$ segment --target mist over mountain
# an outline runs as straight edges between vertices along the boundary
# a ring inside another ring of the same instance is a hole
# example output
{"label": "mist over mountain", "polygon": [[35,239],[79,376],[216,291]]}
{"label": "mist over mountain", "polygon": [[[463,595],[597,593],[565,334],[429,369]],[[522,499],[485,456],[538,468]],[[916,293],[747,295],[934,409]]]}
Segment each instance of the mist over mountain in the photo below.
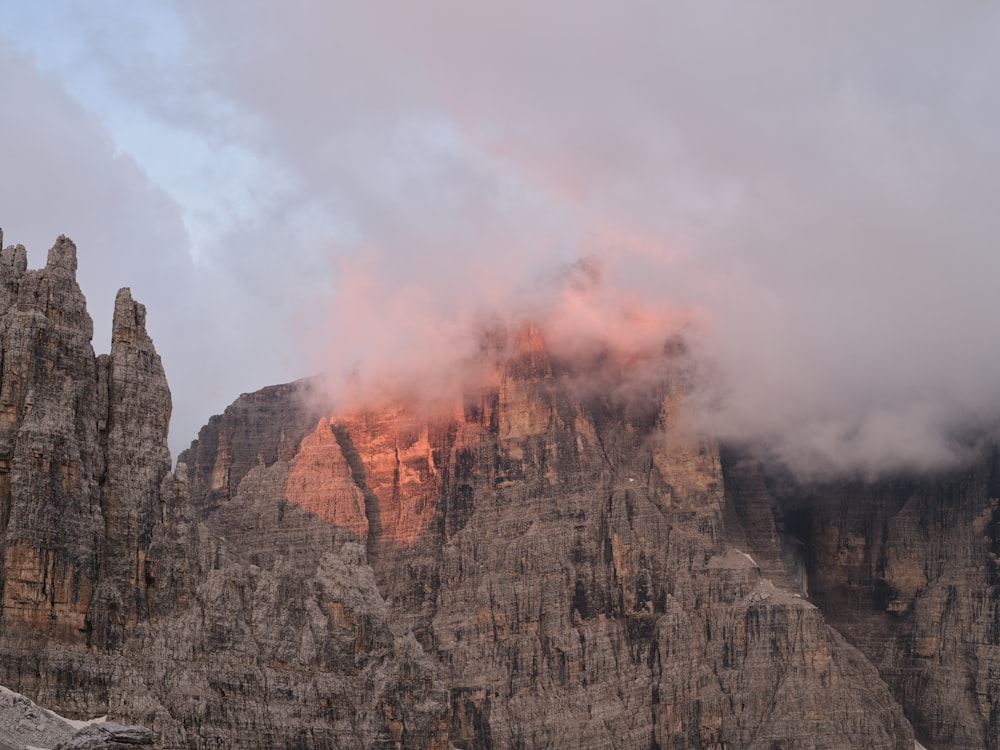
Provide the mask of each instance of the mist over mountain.
{"label": "mist over mountain", "polygon": [[[555,357],[581,363],[603,357],[630,363],[611,377],[596,371],[594,387],[623,392],[656,378],[665,365],[664,350],[681,341],[686,365],[691,371],[690,405],[684,428],[707,437],[752,445],[801,476],[815,478],[848,475],[876,476],[899,471],[937,471],[973,459],[980,439],[994,434],[998,410],[988,346],[966,347],[964,334],[933,342],[879,317],[838,332],[823,314],[801,318],[771,314],[765,323],[760,308],[738,309],[745,301],[718,297],[719,308],[671,304],[669,287],[657,292],[646,287],[664,269],[646,259],[609,262],[594,256],[552,269],[508,293],[498,281],[480,300],[459,280],[454,290],[436,288],[437,280],[404,273],[398,284],[367,262],[365,271],[345,271],[330,314],[329,345],[311,352],[312,371],[326,373],[329,403],[409,396],[421,399],[455,400],[466,381],[475,379],[483,335],[494,327],[537,325]],[[937,346],[953,350],[954,359],[938,359]],[[988,319],[971,322],[985,338]],[[964,369],[958,362],[975,362],[976,373]]]}
{"label": "mist over mountain", "polygon": [[331,392],[328,379],[305,379],[244,394],[207,422],[173,467],[166,441],[172,400],[161,360],[146,328],[147,310],[125,287],[116,294],[109,354],[93,353],[93,324],[77,279],[77,246],[60,236],[41,269],[30,269],[23,246],[7,246],[0,258],[0,683],[70,718],[103,716],[140,727],[94,729],[145,738],[167,748],[290,746],[443,748],[740,747],[997,750],[1000,709],[996,647],[1000,609],[1000,448],[985,433],[963,466],[932,471],[810,476],[757,444],[722,441],[700,430],[702,368],[684,315],[653,316],[603,290],[598,263],[578,262],[549,278],[560,304],[478,328],[477,348],[432,389],[387,370],[357,368],[349,388]]}
{"label": "mist over mountain", "polygon": [[776,2],[762,5],[634,2],[625,10],[596,3],[501,3],[471,9],[447,0],[373,8],[363,5],[175,2],[88,14],[68,2],[0,9],[0,95],[11,104],[0,141],[0,161],[14,178],[0,185],[8,241],[24,243],[37,266],[56,235],[67,232],[93,261],[81,265],[81,285],[95,305],[126,284],[160,313],[151,332],[167,359],[177,404],[171,440],[174,454],[236,393],[330,369],[339,372],[399,356],[398,369],[418,368],[474,338],[466,330],[479,317],[559,305],[545,281],[580,258],[597,258],[604,276],[601,307],[616,299],[637,310],[678,310],[700,328],[692,348],[718,372],[711,429],[738,437],[794,435],[780,451],[792,462],[873,473],[885,465],[946,464],[960,454],[948,437],[959,423],[997,413],[998,358],[988,343],[998,311],[991,284],[996,275],[998,111],[991,72],[997,67],[997,9],[981,2],[948,9],[931,3],[842,4],[817,10]]}
{"label": "mist over mountain", "polygon": [[0,170],[0,635],[0,683],[69,718],[101,716],[150,728],[163,748],[419,748],[423,750],[714,749],[1000,750],[1000,350],[991,344],[999,315],[1000,129],[1000,10],[992,4],[728,2],[362,2],[168,1],[152,4],[0,3]]}

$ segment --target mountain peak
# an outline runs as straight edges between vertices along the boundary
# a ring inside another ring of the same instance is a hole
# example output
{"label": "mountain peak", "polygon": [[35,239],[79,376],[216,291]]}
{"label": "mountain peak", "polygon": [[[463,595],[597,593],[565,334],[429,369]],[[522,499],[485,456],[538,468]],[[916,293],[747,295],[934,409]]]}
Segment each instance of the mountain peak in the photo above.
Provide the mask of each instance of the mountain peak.
{"label": "mountain peak", "polygon": [[46,270],[57,270],[62,271],[74,277],[78,268],[77,257],[77,249],[75,244],[71,239],[64,235],[60,235],[48,252]]}

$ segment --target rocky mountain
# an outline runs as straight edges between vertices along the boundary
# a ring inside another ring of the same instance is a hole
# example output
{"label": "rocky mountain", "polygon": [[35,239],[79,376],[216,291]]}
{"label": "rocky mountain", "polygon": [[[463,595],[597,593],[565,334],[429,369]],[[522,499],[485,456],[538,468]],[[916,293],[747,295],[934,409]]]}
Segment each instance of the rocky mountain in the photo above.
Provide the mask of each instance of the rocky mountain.
{"label": "rocky mountain", "polygon": [[[375,408],[331,409],[308,380],[246,394],[206,425],[172,471],[165,441],[171,403],[161,365],[144,327],[145,312],[124,289],[117,298],[111,354],[94,358],[72,243],[61,237],[43,270],[28,271],[23,247],[3,250],[0,292],[0,586],[0,682],[70,717],[99,715],[154,728],[162,747],[635,748],[914,748],[998,748],[998,530],[996,453],[950,476],[802,486],[761,463],[750,447],[724,447],[679,430],[690,376],[682,345],[668,345],[653,385],[617,394],[586,385],[591,363],[560,360],[532,325],[496,331],[482,349],[490,376],[445,410],[397,400]],[[629,363],[600,363],[614,380]]]}
{"label": "rocky mountain", "polygon": [[[191,496],[211,535],[228,540],[262,568],[304,553],[299,529],[286,536],[289,509],[305,509],[310,527],[347,529],[362,543],[397,636],[413,637],[432,658],[450,694],[450,740],[457,748],[598,747],[914,747],[912,728],[871,663],[828,625],[820,611],[799,594],[787,573],[768,576],[748,550],[771,562],[782,556],[770,509],[753,498],[729,496],[718,446],[686,440],[671,428],[683,403],[684,371],[667,369],[662,387],[637,399],[616,402],[596,393],[580,396],[577,373],[549,356],[537,330],[518,331],[501,349],[495,386],[467,395],[455,413],[427,416],[402,406],[306,419],[302,388],[277,388],[242,397],[220,419],[213,419],[181,459],[189,469]],[[749,531],[770,523],[771,537],[752,536]],[[277,430],[271,416],[297,414]]]}
{"label": "rocky mountain", "polygon": [[[396,638],[388,627],[386,608],[356,537],[330,525],[318,530],[300,523],[312,569],[299,569],[291,559],[262,568],[231,552],[228,541],[207,534],[189,505],[186,469],[172,473],[166,439],[171,403],[162,365],[145,330],[145,311],[124,288],[116,300],[110,355],[95,356],[91,346],[92,324],[75,277],[76,247],[61,237],[50,251],[45,269],[27,271],[24,247],[7,247],[0,256],[0,549],[0,682],[67,717],[104,715],[154,728],[163,747],[391,747],[403,734],[411,746],[446,747],[449,709],[446,689],[437,681],[433,664],[412,638]],[[307,513],[291,509],[287,524]]]}

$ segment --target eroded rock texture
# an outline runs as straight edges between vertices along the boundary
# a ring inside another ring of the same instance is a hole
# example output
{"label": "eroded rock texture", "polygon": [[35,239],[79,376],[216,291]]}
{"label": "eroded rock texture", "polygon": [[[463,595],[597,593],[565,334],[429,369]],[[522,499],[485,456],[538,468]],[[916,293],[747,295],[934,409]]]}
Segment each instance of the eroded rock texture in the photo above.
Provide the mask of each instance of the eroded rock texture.
{"label": "eroded rock texture", "polygon": [[146,555],[161,509],[159,487],[171,464],[165,442],[171,405],[163,369],[144,328],[144,308],[131,299],[128,288],[120,291],[115,305],[114,334],[110,354],[95,358],[91,345],[92,323],[76,280],[76,247],[62,236],[49,252],[45,269],[27,271],[23,246],[2,250],[0,341],[0,541],[2,556],[0,639],[7,645],[0,656],[9,684],[44,701],[66,706],[85,701],[84,690],[104,695],[107,687],[100,678],[94,685],[75,685],[59,643],[103,653],[119,653],[128,631],[149,617],[147,596],[151,573]]}
{"label": "eroded rock texture", "polygon": [[208,423],[172,473],[166,443],[171,401],[160,361],[146,332],[144,309],[123,289],[116,301],[110,354],[95,357],[72,242],[60,237],[43,270],[28,270],[23,247],[0,252],[0,682],[70,717],[101,715],[153,729],[160,747],[444,748],[913,748],[916,735],[927,748],[999,748],[1000,459],[991,451],[976,465],[946,477],[808,486],[778,481],[751,454],[688,438],[679,428],[688,379],[682,346],[667,347],[658,381],[615,391],[598,386],[627,377],[613,357],[573,363],[554,358],[535,328],[493,332],[482,350],[488,377],[447,410],[399,403],[367,411],[323,408],[307,380],[246,394]]}
{"label": "eroded rock texture", "polygon": [[878,482],[832,482],[813,486],[773,483],[789,527],[808,551],[809,593],[830,621],[874,663],[906,711],[921,742],[929,748],[1000,749],[1000,508],[1000,459],[995,448],[989,448],[975,464],[939,477],[899,477]]}
{"label": "eroded rock texture", "polygon": [[[433,664],[413,638],[391,632],[386,607],[357,535],[332,524],[317,525],[293,504],[282,519],[284,529],[297,529],[295,543],[281,536],[255,550],[238,548],[238,534],[222,540],[206,532],[190,504],[187,468],[172,473],[166,439],[171,405],[164,371],[145,328],[145,311],[124,288],[116,299],[110,354],[95,357],[91,346],[92,324],[75,278],[76,247],[60,237],[42,270],[27,270],[24,247],[6,248],[0,261],[0,682],[69,717],[104,715],[153,728],[161,748],[221,748],[446,747],[450,706]],[[236,462],[242,472],[245,503],[224,475],[212,476],[200,503],[223,503],[218,511],[282,500],[287,478],[248,468],[283,455],[294,458],[298,443],[283,444],[279,419],[266,418],[279,427],[271,444],[277,454],[254,451],[233,432],[212,446],[214,467]],[[265,519],[247,516],[241,523],[259,526]]]}
{"label": "eroded rock texture", "polygon": [[[397,638],[412,638],[435,664],[451,698],[448,737],[456,748],[622,747],[627,748],[913,748],[912,729],[871,663],[827,625],[820,611],[799,595],[789,575],[774,580],[732,542],[763,539],[749,522],[754,504],[729,511],[718,447],[685,439],[672,427],[683,404],[683,373],[667,374],[661,387],[632,399],[612,400],[582,386],[579,372],[549,356],[537,330],[514,333],[497,362],[496,385],[468,394],[457,409],[430,417],[401,405],[374,411],[332,414],[322,419],[304,407],[279,431],[271,424],[249,437],[261,414],[294,414],[289,390],[267,390],[243,397],[211,423],[183,458],[191,468],[192,497],[211,535],[246,553],[265,571],[288,563],[309,571],[318,552],[346,533],[365,545],[365,561],[385,601],[387,618]],[[769,565],[782,556],[772,514],[767,505],[758,523],[770,525]],[[248,461],[245,445],[257,445],[257,462]]]}

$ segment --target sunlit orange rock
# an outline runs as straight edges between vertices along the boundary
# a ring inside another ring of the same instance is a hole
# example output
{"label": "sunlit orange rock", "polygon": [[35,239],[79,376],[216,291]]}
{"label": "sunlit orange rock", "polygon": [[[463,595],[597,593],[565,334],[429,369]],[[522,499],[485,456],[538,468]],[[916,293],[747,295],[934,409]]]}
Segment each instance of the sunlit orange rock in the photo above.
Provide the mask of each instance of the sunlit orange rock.
{"label": "sunlit orange rock", "polygon": [[332,524],[351,530],[363,539],[367,538],[369,526],[363,493],[353,481],[350,468],[327,419],[321,419],[315,430],[304,437],[291,466],[285,489],[285,497],[291,502]]}
{"label": "sunlit orange rock", "polygon": [[434,517],[440,492],[438,473],[430,437],[431,428],[426,418],[418,417],[407,407],[396,406],[374,411],[366,411],[337,418],[335,428],[343,430],[358,458],[357,470],[364,476],[357,477],[376,497],[381,540],[404,545],[411,544],[422,534]]}
{"label": "sunlit orange rock", "polygon": [[70,565],[60,564],[54,551],[32,548],[22,541],[6,546],[3,551],[5,578],[2,600],[2,607],[5,619],[22,624],[29,624],[57,637],[72,638],[86,629],[85,620],[90,597],[89,581]]}

